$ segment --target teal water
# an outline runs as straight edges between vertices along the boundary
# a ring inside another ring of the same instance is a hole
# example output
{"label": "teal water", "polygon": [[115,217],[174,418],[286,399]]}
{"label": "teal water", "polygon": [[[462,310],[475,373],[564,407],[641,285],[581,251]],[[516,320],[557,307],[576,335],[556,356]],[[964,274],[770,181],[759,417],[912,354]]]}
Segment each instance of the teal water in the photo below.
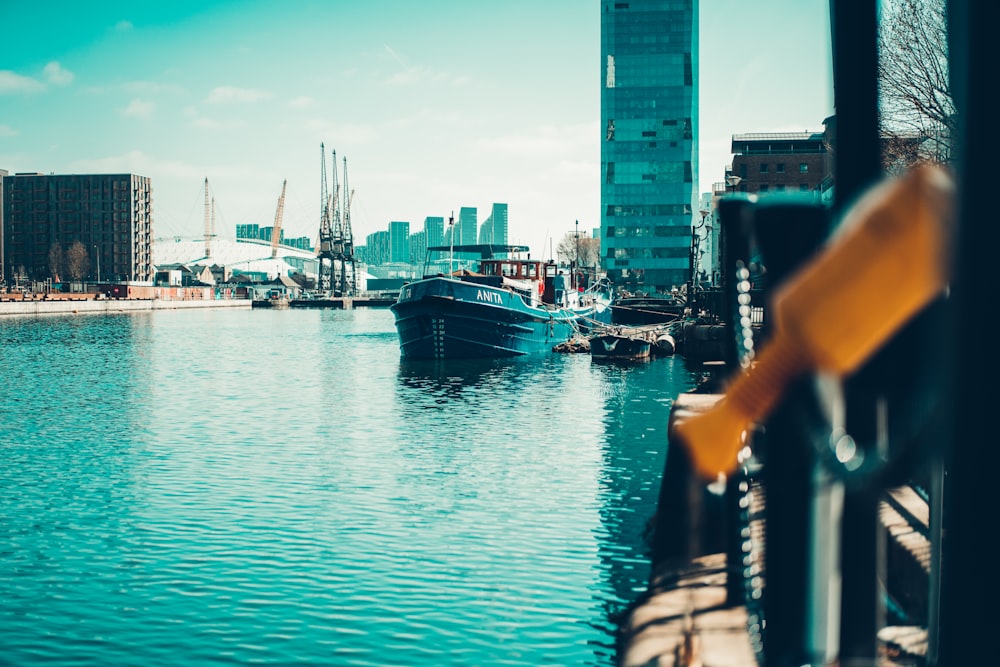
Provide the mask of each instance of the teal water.
{"label": "teal water", "polygon": [[655,507],[666,449],[666,423],[672,400],[697,380],[678,357],[623,367],[593,363],[588,355],[548,355],[520,361],[402,362],[388,309],[309,310],[167,311],[122,315],[0,319],[0,664],[7,665],[510,665],[614,665],[615,619],[644,588],[649,574],[646,529]]}

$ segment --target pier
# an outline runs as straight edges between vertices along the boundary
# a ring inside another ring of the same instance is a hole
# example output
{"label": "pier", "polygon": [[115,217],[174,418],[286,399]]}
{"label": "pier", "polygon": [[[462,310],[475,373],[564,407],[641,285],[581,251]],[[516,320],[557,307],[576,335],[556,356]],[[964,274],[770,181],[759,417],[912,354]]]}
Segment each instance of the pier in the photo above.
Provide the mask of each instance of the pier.
{"label": "pier", "polygon": [[359,307],[388,307],[397,301],[395,297],[391,297],[375,295],[376,296],[357,296],[331,297],[319,299],[289,299],[289,307],[296,308],[322,308],[349,309]]}

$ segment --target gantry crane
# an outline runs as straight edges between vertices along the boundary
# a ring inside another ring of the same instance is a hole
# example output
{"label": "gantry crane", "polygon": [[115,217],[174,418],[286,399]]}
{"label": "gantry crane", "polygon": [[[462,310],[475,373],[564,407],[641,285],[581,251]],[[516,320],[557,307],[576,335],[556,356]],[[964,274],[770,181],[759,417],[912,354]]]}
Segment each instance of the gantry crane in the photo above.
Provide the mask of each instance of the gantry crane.
{"label": "gantry crane", "polygon": [[[318,247],[317,252],[318,266],[318,287],[321,292],[333,293],[334,253],[334,234],[333,229],[334,207],[337,200],[336,194],[331,200],[327,185],[325,146],[321,142],[321,215]],[[336,169],[334,170],[334,189],[336,192]],[[335,151],[334,152],[334,167],[336,168]]]}
{"label": "gantry crane", "polygon": [[346,194],[347,188],[346,157],[344,161],[344,187],[343,210],[341,206],[341,190],[337,175],[336,150],[332,151],[332,193],[327,190],[325,147],[321,143],[321,217],[317,257],[319,261],[319,289],[335,296],[355,296],[356,288],[352,233],[350,223],[350,206],[354,193]]}

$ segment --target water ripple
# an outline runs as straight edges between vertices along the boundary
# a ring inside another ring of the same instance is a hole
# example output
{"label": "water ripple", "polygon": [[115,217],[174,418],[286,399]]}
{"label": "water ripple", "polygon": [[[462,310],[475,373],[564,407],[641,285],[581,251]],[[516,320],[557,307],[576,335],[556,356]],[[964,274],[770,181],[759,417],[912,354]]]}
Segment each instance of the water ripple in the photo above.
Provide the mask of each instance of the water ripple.
{"label": "water ripple", "polygon": [[586,355],[557,355],[525,361],[401,362],[389,311],[359,309],[352,311],[198,311],[0,321],[0,378],[7,393],[0,426],[0,637],[6,665],[230,665],[614,665],[614,616],[641,590],[649,573],[645,538],[666,450],[665,426],[672,398],[694,381],[677,359],[624,368],[592,364]]}

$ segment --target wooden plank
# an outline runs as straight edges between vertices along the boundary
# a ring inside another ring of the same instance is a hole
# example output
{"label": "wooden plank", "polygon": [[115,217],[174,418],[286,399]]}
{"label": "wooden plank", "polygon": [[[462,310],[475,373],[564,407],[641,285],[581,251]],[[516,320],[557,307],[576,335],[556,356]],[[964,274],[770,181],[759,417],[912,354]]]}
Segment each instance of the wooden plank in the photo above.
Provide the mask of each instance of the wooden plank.
{"label": "wooden plank", "polygon": [[619,662],[622,667],[691,667],[698,665],[717,667],[745,667],[757,663],[747,634],[747,615],[744,607],[726,607],[725,556],[720,553],[693,560],[689,571],[664,574],[655,581],[648,596],[636,606],[620,629],[622,649]]}

